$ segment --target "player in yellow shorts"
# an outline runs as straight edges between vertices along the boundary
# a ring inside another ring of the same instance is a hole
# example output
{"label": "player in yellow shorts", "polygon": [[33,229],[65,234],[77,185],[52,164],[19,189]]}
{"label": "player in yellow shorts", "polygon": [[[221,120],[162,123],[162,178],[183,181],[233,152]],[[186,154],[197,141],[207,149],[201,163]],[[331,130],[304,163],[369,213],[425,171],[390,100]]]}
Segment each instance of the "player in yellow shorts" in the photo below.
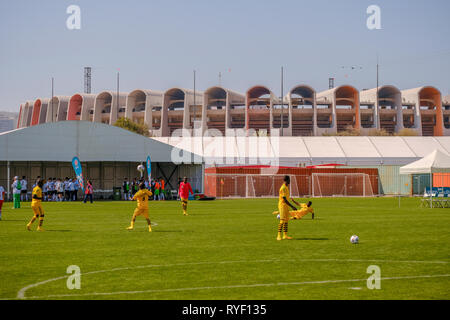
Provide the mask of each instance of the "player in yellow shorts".
{"label": "player in yellow shorts", "polygon": [[[288,229],[288,223],[290,219],[289,208],[293,208],[293,212],[298,210],[290,203],[290,196],[289,189],[290,179],[289,175],[284,177],[284,182],[279,191],[279,198],[278,207],[280,214],[280,220],[278,228],[277,240],[291,240],[292,238],[287,235]],[[296,201],[292,199],[295,204],[300,205]]]}
{"label": "player in yellow shorts", "polygon": [[[297,220],[301,219],[306,215],[310,213],[312,214],[312,219],[314,219],[314,210],[311,205],[312,205],[312,202],[310,201],[307,203],[301,203],[300,205],[301,209],[296,211],[289,211],[290,218],[288,219],[291,220]],[[279,213],[279,211],[274,211],[273,213],[274,215],[278,215]]]}
{"label": "player in yellow shorts", "polygon": [[149,232],[152,232],[151,226],[151,222],[149,218],[148,198],[152,196],[152,194],[149,190],[145,188],[145,183],[141,183],[139,186],[140,190],[133,196],[133,200],[137,200],[137,207],[134,211],[130,226],[126,228],[128,229],[126,230],[133,230],[134,228],[135,221],[137,216],[143,216],[146,220],[148,224],[148,228]]}
{"label": "player in yellow shorts", "polygon": [[33,189],[32,194],[32,200],[31,207],[34,213],[33,217],[27,225],[27,229],[31,232],[31,226],[34,222],[36,220],[39,218],[39,222],[38,226],[37,231],[44,231],[42,227],[42,226],[44,219],[44,211],[41,204],[42,200],[42,192],[43,182],[42,180],[38,180],[35,188]]}

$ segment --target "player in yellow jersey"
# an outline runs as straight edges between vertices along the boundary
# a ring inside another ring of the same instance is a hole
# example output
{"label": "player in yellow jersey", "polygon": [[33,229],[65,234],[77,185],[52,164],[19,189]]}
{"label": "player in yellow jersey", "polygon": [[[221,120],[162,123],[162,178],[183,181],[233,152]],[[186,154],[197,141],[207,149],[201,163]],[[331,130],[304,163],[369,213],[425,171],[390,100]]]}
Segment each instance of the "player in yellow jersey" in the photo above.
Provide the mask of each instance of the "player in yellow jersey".
{"label": "player in yellow jersey", "polygon": [[[301,203],[300,205],[301,209],[296,211],[289,211],[290,218],[288,219],[293,220],[299,220],[306,215],[310,213],[312,214],[312,219],[314,219],[314,210],[312,207],[312,202],[310,201],[307,203]],[[279,211],[274,211],[273,214],[275,215],[279,215]]]}
{"label": "player in yellow jersey", "polygon": [[27,229],[31,232],[31,226],[34,222],[36,220],[39,218],[39,222],[38,226],[37,231],[43,231],[42,226],[44,219],[44,211],[41,204],[43,198],[42,197],[42,193],[43,181],[39,179],[37,182],[36,186],[33,190],[32,193],[32,200],[31,207],[33,211],[34,215],[33,217],[27,225]]}
{"label": "player in yellow jersey", "polygon": [[126,230],[133,230],[134,228],[135,221],[137,216],[141,216],[142,215],[146,220],[148,224],[148,228],[149,232],[152,232],[151,226],[151,222],[149,218],[149,214],[148,201],[152,194],[149,190],[145,188],[145,183],[141,183],[139,186],[140,190],[133,196],[133,200],[137,200],[137,207],[134,211],[130,226],[126,228],[128,229]]}
{"label": "player in yellow jersey", "polygon": [[[284,182],[279,191],[279,198],[278,207],[280,214],[280,220],[278,228],[277,240],[291,240],[292,238],[287,235],[288,229],[288,223],[290,218],[289,209],[290,207],[294,212],[298,210],[290,202],[290,196],[289,189],[290,179],[289,175],[284,177]],[[300,205],[296,201],[292,199],[295,204]]]}

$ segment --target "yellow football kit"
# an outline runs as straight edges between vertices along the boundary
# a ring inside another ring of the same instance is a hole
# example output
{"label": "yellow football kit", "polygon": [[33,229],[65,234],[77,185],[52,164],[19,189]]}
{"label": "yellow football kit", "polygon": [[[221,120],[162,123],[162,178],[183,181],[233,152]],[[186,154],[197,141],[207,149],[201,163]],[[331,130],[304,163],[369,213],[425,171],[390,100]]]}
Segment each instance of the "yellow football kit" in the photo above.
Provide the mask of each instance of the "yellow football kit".
{"label": "yellow football kit", "polygon": [[[310,213],[314,213],[314,209],[312,207],[308,207],[306,203],[302,203],[300,204],[301,208],[300,210],[293,211],[289,211],[289,219],[292,220],[296,220],[300,219],[306,215]],[[277,215],[281,212],[277,211],[274,211],[273,214],[275,215]]]}
{"label": "yellow football kit", "polygon": [[290,201],[290,194],[289,189],[287,185],[283,183],[279,191],[279,198],[278,207],[280,214],[280,220],[283,220],[288,221],[290,217],[289,212],[290,207],[285,202],[283,198],[285,197],[287,201]]}
{"label": "yellow football kit", "polygon": [[151,198],[152,194],[153,193],[146,189],[141,189],[134,195],[133,200],[137,200],[137,206],[135,210],[134,211],[130,226],[126,228],[128,229],[126,230],[133,230],[134,228],[135,221],[137,216],[142,216],[147,220],[149,233],[150,232],[152,231],[151,226],[151,222],[149,218],[149,213],[148,202],[150,196]]}
{"label": "yellow football kit", "polygon": [[[34,222],[36,220],[39,218],[39,222],[37,230],[39,231],[43,231],[42,226],[44,218],[44,211],[41,204],[42,200],[42,189],[38,186],[37,186],[33,189],[32,194],[32,200],[31,207],[34,215],[30,221],[27,225],[27,229],[31,231],[31,226]],[[37,197],[40,199],[35,199],[35,197]]]}
{"label": "yellow football kit", "polygon": [[149,210],[148,203],[149,197],[153,196],[152,195],[151,191],[150,191],[146,189],[142,189],[136,193],[133,198],[133,200],[137,200],[137,207],[134,212],[134,215],[139,216],[144,216],[147,220],[149,217],[148,208]]}
{"label": "yellow football kit", "polygon": [[33,189],[32,194],[32,200],[31,207],[35,216],[42,216],[44,215],[44,211],[41,204],[42,200],[36,199],[33,197],[35,196],[41,199],[42,199],[42,189],[38,186],[37,186]]}
{"label": "yellow football kit", "polygon": [[288,229],[288,224],[290,215],[289,214],[289,210],[290,206],[284,201],[284,197],[287,201],[290,201],[290,195],[288,186],[287,186],[284,182],[279,191],[279,198],[278,207],[280,214],[280,221],[278,227],[277,241],[278,240],[283,240],[287,239],[288,240],[293,239],[287,235]]}

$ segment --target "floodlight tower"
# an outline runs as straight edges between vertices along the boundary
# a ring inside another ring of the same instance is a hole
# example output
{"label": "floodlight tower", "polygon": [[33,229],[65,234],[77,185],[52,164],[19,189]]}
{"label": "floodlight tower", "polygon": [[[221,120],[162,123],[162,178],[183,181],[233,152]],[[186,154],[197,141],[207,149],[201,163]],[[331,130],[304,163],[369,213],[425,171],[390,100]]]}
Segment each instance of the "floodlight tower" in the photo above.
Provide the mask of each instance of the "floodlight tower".
{"label": "floodlight tower", "polygon": [[91,76],[92,68],[90,67],[85,67],[84,70],[84,93],[89,94],[91,93]]}

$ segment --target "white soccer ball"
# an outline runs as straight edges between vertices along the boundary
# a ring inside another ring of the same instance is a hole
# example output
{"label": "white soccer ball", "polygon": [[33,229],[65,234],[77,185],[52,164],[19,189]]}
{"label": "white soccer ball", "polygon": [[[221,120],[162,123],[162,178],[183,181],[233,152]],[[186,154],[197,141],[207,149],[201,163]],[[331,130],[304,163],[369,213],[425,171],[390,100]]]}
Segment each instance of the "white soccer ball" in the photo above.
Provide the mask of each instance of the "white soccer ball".
{"label": "white soccer ball", "polygon": [[138,172],[143,173],[145,170],[145,168],[142,164],[137,167],[137,171],[140,171]]}
{"label": "white soccer ball", "polygon": [[356,235],[352,235],[350,239],[350,242],[354,244],[360,243],[359,242],[359,237]]}
{"label": "white soccer ball", "polygon": [[277,217],[278,220],[280,220],[280,214],[278,214]]}

